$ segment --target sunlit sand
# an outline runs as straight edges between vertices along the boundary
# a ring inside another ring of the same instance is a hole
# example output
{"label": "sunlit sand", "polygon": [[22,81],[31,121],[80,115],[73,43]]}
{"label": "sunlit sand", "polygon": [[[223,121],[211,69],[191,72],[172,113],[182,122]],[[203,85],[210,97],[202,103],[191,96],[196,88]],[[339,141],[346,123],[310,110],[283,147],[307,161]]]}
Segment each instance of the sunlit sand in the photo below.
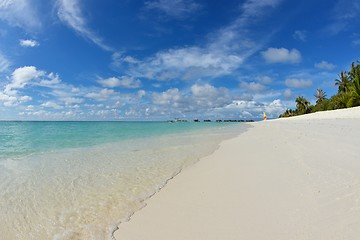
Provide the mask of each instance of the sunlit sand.
{"label": "sunlit sand", "polygon": [[188,168],[168,183],[166,187],[147,201],[147,206],[134,214],[129,222],[121,223],[115,237],[119,240],[143,240],[150,239],[163,240],[236,239],[265,239],[269,240],[310,239],[324,240],[335,239],[360,239],[360,152],[358,144],[360,131],[360,107],[356,108],[317,113],[287,119],[271,120],[249,124],[251,128],[236,138],[223,142],[219,150]]}

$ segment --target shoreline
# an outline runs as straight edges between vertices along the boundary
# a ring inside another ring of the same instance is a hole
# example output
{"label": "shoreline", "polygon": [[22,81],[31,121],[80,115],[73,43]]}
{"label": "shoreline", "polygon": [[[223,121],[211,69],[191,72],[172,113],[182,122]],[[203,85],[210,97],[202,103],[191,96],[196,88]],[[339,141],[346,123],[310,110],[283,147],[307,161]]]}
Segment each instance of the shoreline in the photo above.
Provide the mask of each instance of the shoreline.
{"label": "shoreline", "polygon": [[[185,166],[191,165],[203,157],[212,154],[218,147],[221,141],[235,136],[245,126],[228,124],[223,126],[215,125],[196,124],[186,125],[173,125],[166,123],[154,124],[133,124],[129,129],[129,136],[124,135],[124,140],[78,147],[57,149],[55,145],[54,150],[42,151],[35,151],[39,149],[47,149],[47,142],[53,145],[55,141],[43,141],[44,145],[37,146],[34,153],[22,156],[17,155],[0,157],[1,200],[0,205],[0,218],[4,219],[4,223],[0,227],[3,239],[106,239],[110,239],[119,222],[126,219],[134,212],[143,207],[143,200],[157,192],[169,178],[173,178]],[[19,125],[14,126],[11,124],[1,128],[3,132],[14,130],[13,139],[23,139],[23,142],[33,143],[37,140],[25,136],[34,136],[36,128],[33,124]],[[88,125],[77,124],[75,135],[86,143]],[[98,127],[99,131],[91,133],[97,136],[107,136],[108,130],[114,130],[114,125],[110,123]],[[52,128],[56,128],[59,133],[70,129],[68,124],[50,124]],[[55,132],[48,139],[55,138],[58,144],[64,141],[77,142],[73,139],[63,138]],[[18,146],[14,143],[9,142],[8,146]],[[43,129],[44,125],[34,124]],[[130,124],[119,124],[126,127]],[[18,129],[23,131],[14,131]]]}
{"label": "shoreline", "polygon": [[249,124],[250,128],[237,137],[222,142],[218,150],[183,171],[168,182],[165,188],[144,202],[148,205],[134,214],[129,222],[121,223],[114,235],[116,240],[175,239],[237,239],[241,237],[245,239],[353,239],[360,237],[356,230],[360,228],[360,164],[358,160],[360,156],[356,144],[360,130],[360,108],[352,108],[304,115],[286,119],[271,120]]}

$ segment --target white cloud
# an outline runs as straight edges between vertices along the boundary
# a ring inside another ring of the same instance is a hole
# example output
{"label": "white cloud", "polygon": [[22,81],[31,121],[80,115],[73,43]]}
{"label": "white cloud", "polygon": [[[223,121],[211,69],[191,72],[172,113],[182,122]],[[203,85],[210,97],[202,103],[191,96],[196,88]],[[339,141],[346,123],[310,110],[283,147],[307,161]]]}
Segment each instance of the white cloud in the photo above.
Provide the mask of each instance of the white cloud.
{"label": "white cloud", "polygon": [[271,84],[272,82],[272,78],[268,76],[259,76],[255,78],[255,79],[264,84]]}
{"label": "white cloud", "polygon": [[26,82],[30,80],[44,75],[44,73],[43,71],[39,71],[33,66],[24,66],[26,67],[16,68],[12,74],[12,81],[17,83],[21,83]]}
{"label": "white cloud", "polygon": [[139,88],[141,85],[141,81],[132,77],[128,76],[124,76],[117,78],[118,77],[113,77],[96,81],[99,83],[104,87],[114,88],[115,87],[134,88]]}
{"label": "white cloud", "polygon": [[[69,99],[65,99],[81,93],[77,92],[72,92],[73,86],[68,84],[62,83],[58,75],[53,73],[46,73],[45,71],[39,70],[34,66],[26,66],[15,69],[12,74],[8,77],[9,81],[4,87],[2,91],[2,102],[7,106],[12,106],[17,105],[21,103],[27,102],[32,100],[32,96],[27,96],[31,90],[32,94],[37,91],[39,97],[50,96],[53,98],[64,98],[64,100],[69,101]],[[76,101],[77,104],[80,101]]]}
{"label": "white cloud", "polygon": [[137,65],[134,74],[140,76],[162,81],[163,80],[170,80],[178,78],[185,80],[192,80],[201,77],[215,77],[228,74],[238,67],[243,61],[241,56],[230,53],[219,51],[214,51],[210,49],[195,47],[188,47],[190,48],[171,49],[158,53],[153,57],[142,63]]}
{"label": "white cloud", "polygon": [[252,92],[256,92],[258,93],[263,92],[266,88],[267,87],[259,83],[253,82],[248,83],[246,82],[241,82],[240,85],[241,88]]}
{"label": "white cloud", "polygon": [[46,74],[42,71],[38,71],[35,66],[26,66],[24,67],[18,68],[12,73],[11,78],[11,82],[7,85],[5,87],[4,93],[11,95],[15,95],[17,93],[16,89],[20,89],[25,87],[28,83],[30,80],[38,78]]}
{"label": "white cloud", "polygon": [[2,92],[0,92],[0,102],[3,102],[4,106],[11,106],[16,104],[18,100],[15,96],[11,96],[6,94]]}
{"label": "white cloud", "polygon": [[257,102],[253,100],[248,101],[242,100],[235,100],[231,103],[225,107],[220,109],[217,109],[217,111],[227,114],[232,114],[238,112],[240,112],[242,116],[244,112],[252,118],[262,118],[263,111],[264,113],[265,111],[269,118],[276,118],[287,109],[280,99],[275,99],[275,100],[268,102]]}
{"label": "white cloud", "polygon": [[204,98],[213,97],[217,95],[217,90],[214,86],[207,84],[199,85],[201,84],[196,84],[192,86],[191,87],[191,91],[193,96],[197,98]]}
{"label": "white cloud", "polygon": [[83,98],[68,97],[64,97],[66,98],[60,98],[61,101],[65,102],[65,104],[79,104],[85,101],[84,100]]}
{"label": "white cloud", "polygon": [[138,97],[141,98],[145,96],[146,95],[146,91],[142,90],[139,90],[138,93]]}
{"label": "white cloud", "polygon": [[160,93],[153,93],[152,96],[153,103],[160,105],[171,105],[175,104],[181,100],[182,98],[182,96],[179,90],[180,89],[174,88],[170,89],[167,90],[167,91]]}
{"label": "white cloud", "polygon": [[190,87],[190,92],[182,93],[176,88],[168,89],[167,91],[159,93],[153,93],[151,97],[153,102],[157,108],[158,112],[162,112],[168,115],[177,114],[194,113],[203,115],[206,112],[213,108],[223,107],[231,102],[231,97],[227,88],[217,88],[211,85],[207,84],[195,84]]}
{"label": "white cloud", "polygon": [[285,80],[285,85],[289,87],[298,88],[302,89],[307,88],[313,85],[311,80],[300,79],[294,78],[289,78]]}
{"label": "white cloud", "polygon": [[28,40],[26,40],[23,39],[19,41],[19,44],[23,47],[36,47],[40,45],[36,40],[26,39]]}
{"label": "white cloud", "polygon": [[61,106],[56,103],[51,101],[48,101],[44,103],[39,106],[43,107],[57,109],[61,109],[64,107],[62,106]]}
{"label": "white cloud", "polygon": [[133,64],[140,63],[140,61],[133,57],[129,56],[125,56],[123,59],[124,62],[131,63]]}
{"label": "white cloud", "polygon": [[19,99],[20,102],[27,102],[32,100],[32,97],[28,96],[21,96]]}
{"label": "white cloud", "polygon": [[278,117],[278,115],[282,113],[286,110],[286,106],[284,105],[280,99],[275,99],[275,100],[269,103],[265,108],[265,112],[273,117]]}
{"label": "white cloud", "polygon": [[282,0],[247,0],[241,7],[242,11],[239,17],[228,25],[213,32],[208,34],[207,41],[200,46],[193,45],[184,47],[172,48],[158,52],[149,58],[139,60],[129,56],[123,57],[118,53],[113,56],[113,66],[121,68],[121,64],[126,64],[128,70],[127,74],[136,77],[141,77],[163,81],[166,80],[196,80],[200,78],[215,78],[226,75],[233,74],[243,63],[246,59],[254,54],[261,49],[272,33],[261,33],[253,30],[252,26],[262,19],[269,12],[269,8],[275,8]]}
{"label": "white cloud", "polygon": [[181,19],[191,15],[201,9],[201,5],[192,0],[153,0],[151,1],[146,1],[144,4],[146,9],[153,10],[157,10],[162,12],[171,17]]}
{"label": "white cloud", "polygon": [[[359,23],[358,18],[360,14],[360,5],[358,0],[355,1],[351,0],[338,0],[334,6],[331,14],[332,18],[333,18],[331,22],[324,30],[330,34],[335,35],[345,31],[349,30],[349,28],[354,27],[354,29],[357,29],[357,24]],[[341,11],[338,10],[341,9]]]}
{"label": "white cloud", "polygon": [[48,88],[59,86],[57,85],[61,83],[61,79],[60,79],[59,75],[52,73],[51,73],[47,75],[45,79],[41,79],[39,83],[39,85],[45,87],[50,87]]}
{"label": "white cloud", "polygon": [[287,99],[289,99],[293,97],[293,93],[292,93],[291,89],[286,89],[283,94],[283,96]]}
{"label": "white cloud", "polygon": [[269,48],[261,53],[263,57],[266,61],[268,63],[297,63],[301,62],[301,53],[296,49],[289,50],[285,48]]}
{"label": "white cloud", "polygon": [[10,64],[10,62],[5,56],[0,53],[0,72],[4,72],[5,71],[9,68]]}
{"label": "white cloud", "polygon": [[39,20],[37,12],[35,10],[34,1],[30,0],[0,0],[0,19],[6,22],[10,25],[20,27],[28,31],[38,30],[41,26],[41,21]]}
{"label": "white cloud", "polygon": [[180,68],[189,68],[191,67],[207,69],[208,68],[218,68],[227,71],[232,68],[233,64],[237,64],[242,62],[241,58],[237,56],[233,55],[227,56],[219,56],[213,53],[207,52],[199,48],[194,47],[192,48],[185,48],[181,49],[171,50],[167,52],[164,52],[158,55],[160,62],[171,68],[174,68],[180,66]]}
{"label": "white cloud", "polygon": [[91,92],[86,94],[85,97],[88,98],[92,99],[99,102],[108,100],[110,96],[115,94],[115,92],[114,90],[105,88],[106,89],[103,89],[98,92]]}
{"label": "white cloud", "polygon": [[238,116],[242,119],[249,119],[254,117],[253,114],[249,113],[251,112],[245,111],[241,111],[240,115]]}
{"label": "white cloud", "polygon": [[271,7],[273,8],[277,6],[281,3],[282,0],[247,0],[241,7],[243,11],[244,17],[250,18],[251,17],[258,16],[263,14],[267,11],[263,11],[267,8]]}
{"label": "white cloud", "polygon": [[25,109],[27,111],[34,111],[35,109],[36,108],[32,105],[28,105]]}
{"label": "white cloud", "polygon": [[85,38],[88,39],[103,49],[107,51],[113,51],[112,48],[103,43],[103,39],[102,39],[96,34],[88,28],[86,20],[83,16],[79,0],[57,0],[57,4],[58,10],[57,14],[60,20],[74,30],[79,34]]}
{"label": "white cloud", "polygon": [[228,89],[222,87],[218,88],[215,87],[209,84],[195,84],[191,87],[191,91],[192,95],[188,100],[188,105],[194,104],[194,105],[198,110],[205,109],[209,109],[223,106],[227,104],[231,101],[231,98]]}
{"label": "white cloud", "polygon": [[17,105],[21,103],[27,102],[32,100],[32,97],[28,96],[21,96],[19,97],[6,94],[7,93],[0,92],[0,102],[3,102],[4,106],[9,107]]}
{"label": "white cloud", "polygon": [[331,63],[325,62],[327,61],[322,61],[318,63],[314,63],[316,64],[314,66],[319,69],[328,70],[332,70],[336,68],[336,65],[335,65]]}
{"label": "white cloud", "polygon": [[294,39],[299,41],[306,42],[307,38],[307,31],[301,30],[296,30],[293,35],[292,35]]}

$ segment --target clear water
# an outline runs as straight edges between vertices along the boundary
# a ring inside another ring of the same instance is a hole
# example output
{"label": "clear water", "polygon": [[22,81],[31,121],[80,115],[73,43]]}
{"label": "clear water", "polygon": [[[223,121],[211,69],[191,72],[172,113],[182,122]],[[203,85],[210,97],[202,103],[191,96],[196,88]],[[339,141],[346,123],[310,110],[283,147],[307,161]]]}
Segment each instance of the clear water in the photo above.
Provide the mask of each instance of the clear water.
{"label": "clear water", "polygon": [[126,220],[135,211],[143,207],[143,200],[149,197],[161,188],[167,181],[178,173],[185,167],[196,162],[200,158],[213,152],[221,141],[239,134],[245,127],[240,124],[141,122],[0,122],[0,240],[41,239],[71,240],[84,239],[90,240],[113,239],[112,235],[118,224]]}

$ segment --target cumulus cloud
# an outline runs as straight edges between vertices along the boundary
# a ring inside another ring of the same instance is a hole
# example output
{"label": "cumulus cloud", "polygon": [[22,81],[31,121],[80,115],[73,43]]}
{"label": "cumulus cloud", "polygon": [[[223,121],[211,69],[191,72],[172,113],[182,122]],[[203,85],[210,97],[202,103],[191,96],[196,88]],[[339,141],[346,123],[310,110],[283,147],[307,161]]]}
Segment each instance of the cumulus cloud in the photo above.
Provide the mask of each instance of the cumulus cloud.
{"label": "cumulus cloud", "polygon": [[61,80],[58,74],[50,73],[49,73],[46,78],[40,80],[40,81],[37,85],[45,87],[49,87],[50,88],[58,86],[59,83],[61,83]]}
{"label": "cumulus cloud", "polygon": [[259,76],[255,78],[255,79],[264,84],[271,84],[272,82],[272,78],[268,76]]}
{"label": "cumulus cloud", "polygon": [[293,49],[289,50],[285,48],[269,48],[261,53],[263,57],[266,61],[268,63],[290,63],[292,64],[301,62],[301,54],[297,49]]}
{"label": "cumulus cloud", "polygon": [[300,30],[296,30],[293,35],[292,35],[294,39],[299,41],[306,42],[307,38],[307,32],[303,30],[302,31]]}
{"label": "cumulus cloud", "polygon": [[25,109],[27,111],[34,111],[35,109],[36,108],[32,105],[28,105]]}
{"label": "cumulus cloud", "polygon": [[169,89],[166,91],[152,94],[152,101],[158,109],[168,114],[170,113],[179,114],[192,113],[202,114],[205,112],[219,107],[223,107],[231,102],[231,97],[227,88],[217,88],[211,85],[207,84],[193,84],[190,89],[190,93],[182,93],[179,89],[175,88]]}
{"label": "cumulus cloud", "polygon": [[201,9],[201,5],[192,0],[153,0],[151,1],[146,1],[144,4],[146,9],[151,10],[156,10],[162,12],[171,17],[181,19],[189,16]]}
{"label": "cumulus cloud", "polygon": [[280,99],[275,99],[275,100],[271,102],[267,105],[266,104],[265,111],[269,114],[270,114],[274,117],[278,117],[278,115],[282,113],[286,110],[286,106],[284,105]]}
{"label": "cumulus cloud", "polygon": [[300,79],[294,78],[289,78],[285,80],[285,85],[289,87],[298,88],[302,89],[307,88],[313,85],[311,80]]}
{"label": "cumulus cloud", "polygon": [[167,91],[159,93],[153,93],[152,96],[153,103],[160,105],[177,105],[177,104],[182,98],[182,96],[178,88],[171,88],[173,89],[168,89]]}
{"label": "cumulus cloud", "polygon": [[87,25],[86,19],[84,18],[79,0],[57,0],[57,6],[58,10],[57,14],[60,20],[74,30],[79,34],[85,38],[91,41],[103,49],[107,51],[113,51],[113,49],[105,44],[104,45],[103,39],[93,32]]}
{"label": "cumulus cloud", "polygon": [[146,96],[146,91],[144,90],[139,90],[138,93],[138,97],[141,98],[145,96]]}
{"label": "cumulus cloud", "polygon": [[331,63],[329,63],[325,61],[322,61],[318,63],[315,63],[314,67],[315,65],[315,69],[316,68],[324,70],[332,70],[336,68],[336,65],[335,65]]}
{"label": "cumulus cloud", "polygon": [[241,82],[240,85],[241,88],[249,91],[259,93],[265,90],[266,88],[267,87],[259,83],[253,82]]}
{"label": "cumulus cloud", "polygon": [[291,89],[285,89],[283,95],[286,99],[289,99],[293,97],[293,93],[292,93]]}
{"label": "cumulus cloud", "polygon": [[61,101],[65,102],[65,104],[79,104],[85,101],[84,100],[83,98],[68,97],[64,97],[66,98],[60,98]]}
{"label": "cumulus cloud", "polygon": [[[264,112],[266,112],[269,118],[273,118],[277,117],[287,109],[284,103],[279,99],[275,99],[275,100],[267,102],[259,102],[252,100],[247,101],[245,100],[234,100],[229,104],[223,108],[220,108],[216,110],[220,113],[227,114],[240,113],[240,117],[241,116],[245,114],[252,118],[262,118],[263,111]],[[232,115],[236,118],[237,116]]]}
{"label": "cumulus cloud", "polygon": [[117,78],[118,77],[113,77],[105,79],[100,80],[96,81],[101,84],[104,87],[112,88],[116,87],[133,88],[137,88],[141,87],[141,81],[130,76],[124,76]]}
{"label": "cumulus cloud", "polygon": [[91,92],[86,94],[85,97],[88,98],[92,99],[99,102],[108,100],[110,96],[115,94],[115,92],[114,90],[105,88],[106,89],[103,89],[98,92]]}
{"label": "cumulus cloud", "polygon": [[39,106],[47,108],[59,109],[61,109],[64,107],[62,106],[61,106],[56,103],[51,101],[48,101],[44,103]]}
{"label": "cumulus cloud", "polygon": [[27,102],[32,100],[32,97],[30,96],[22,96],[19,98],[20,102]]}
{"label": "cumulus cloud", "polygon": [[23,39],[19,41],[20,46],[25,47],[36,47],[40,45],[36,40],[26,39],[27,40]]}
{"label": "cumulus cloud", "polygon": [[15,96],[11,96],[3,93],[4,92],[0,92],[0,102],[3,102],[4,106],[11,106],[18,102],[18,100]]}
{"label": "cumulus cloud", "polygon": [[12,73],[11,78],[11,82],[7,85],[5,87],[4,93],[11,95],[15,95],[17,93],[16,89],[20,89],[25,87],[28,83],[30,80],[38,78],[42,76],[44,76],[45,72],[37,70],[36,67],[32,66],[26,66],[24,67],[18,68]]}
{"label": "cumulus cloud", "polygon": [[38,15],[34,7],[34,1],[28,0],[0,0],[0,20],[7,22],[9,25],[14,26],[20,27],[28,31],[38,30],[41,26],[41,22],[38,18]]}
{"label": "cumulus cloud", "polygon": [[195,104],[200,108],[204,107],[209,108],[213,108],[222,106],[230,101],[230,97],[228,89],[222,87],[218,88],[215,87],[209,84],[194,84],[191,88],[192,97],[190,99],[190,103],[188,104]]}
{"label": "cumulus cloud", "polygon": [[0,92],[0,102],[3,102],[4,106],[9,107],[20,104],[21,103],[27,102],[32,100],[32,97],[28,96],[19,96],[19,97],[6,94],[2,92]]}
{"label": "cumulus cloud", "polygon": [[[1,94],[2,94],[1,100],[5,106],[12,106],[17,105],[21,103],[31,101],[32,97],[26,95],[27,92],[32,91],[39,91],[41,96],[45,96],[50,95],[53,97],[68,97],[71,92],[72,86],[62,83],[58,75],[53,73],[47,73],[43,70],[39,70],[34,66],[26,66],[15,69],[12,73],[8,78],[9,82],[5,84]],[[48,90],[43,91],[45,87]]]}

